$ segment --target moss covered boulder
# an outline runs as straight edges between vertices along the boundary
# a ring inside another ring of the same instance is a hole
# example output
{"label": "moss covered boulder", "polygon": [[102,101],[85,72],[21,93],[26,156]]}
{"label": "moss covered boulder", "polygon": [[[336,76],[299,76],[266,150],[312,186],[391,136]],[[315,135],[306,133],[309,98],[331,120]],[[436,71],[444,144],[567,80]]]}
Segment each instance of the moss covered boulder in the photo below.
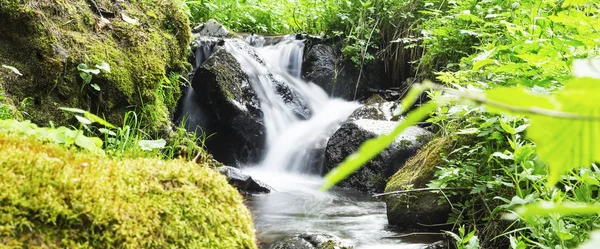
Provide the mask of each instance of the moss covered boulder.
{"label": "moss covered boulder", "polygon": [[[450,211],[450,206],[440,193],[428,191],[416,191],[384,196],[384,200],[386,203],[388,224],[403,228],[429,230],[439,230],[447,222]],[[385,188],[385,192],[399,191],[423,188],[426,188],[428,183],[433,179],[438,166],[444,165],[443,156],[448,154],[456,147],[458,142],[450,137],[441,137],[433,140],[421,149],[405,163],[403,167],[394,174],[390,179]]]}
{"label": "moss covered boulder", "polygon": [[256,248],[253,225],[250,215],[237,191],[227,183],[226,179],[217,172],[190,162],[143,159],[114,160],[65,149],[59,146],[5,134],[0,132],[0,176],[0,247],[5,248],[226,248]]}
{"label": "moss covered boulder", "polygon": [[[164,80],[172,72],[184,73],[189,70],[186,55],[191,36],[188,19],[178,6],[177,1],[167,0],[160,1],[62,0],[34,1],[12,0],[0,0],[0,35],[0,63],[16,67],[23,75],[19,76],[6,70],[0,70],[0,86],[6,90],[6,95],[16,103],[23,102],[21,109],[28,114],[26,118],[44,126],[50,121],[60,124],[68,123],[67,118],[57,107],[75,107],[92,111],[116,124],[121,124],[124,112],[132,110],[146,114],[144,122],[154,132],[167,130],[170,125],[170,116],[181,94],[178,80]],[[91,69],[100,62],[106,63],[111,71],[101,71],[96,75],[92,75],[91,84],[84,84],[77,65],[84,64]]]}

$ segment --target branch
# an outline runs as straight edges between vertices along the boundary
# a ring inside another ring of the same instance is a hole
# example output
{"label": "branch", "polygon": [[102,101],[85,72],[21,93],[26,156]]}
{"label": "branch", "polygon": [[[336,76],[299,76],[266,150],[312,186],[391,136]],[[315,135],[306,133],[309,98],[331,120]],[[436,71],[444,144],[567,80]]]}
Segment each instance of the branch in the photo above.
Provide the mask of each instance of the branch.
{"label": "branch", "polygon": [[440,191],[449,190],[447,191],[458,190],[462,191],[467,190],[471,190],[468,188],[418,188],[420,189],[405,190],[389,192],[377,194],[372,195],[372,197],[377,197],[390,195],[394,195],[410,193],[415,192],[434,191]]}

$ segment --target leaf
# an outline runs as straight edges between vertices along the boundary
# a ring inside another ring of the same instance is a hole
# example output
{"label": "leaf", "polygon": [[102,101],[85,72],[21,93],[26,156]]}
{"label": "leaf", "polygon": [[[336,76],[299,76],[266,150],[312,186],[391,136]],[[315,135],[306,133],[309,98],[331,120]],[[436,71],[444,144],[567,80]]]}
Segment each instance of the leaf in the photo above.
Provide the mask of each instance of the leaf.
{"label": "leaf", "polygon": [[140,140],[138,143],[138,145],[143,149],[141,150],[150,151],[156,149],[161,149],[165,147],[166,146],[166,142],[164,139],[160,139],[158,140]]}
{"label": "leaf", "polygon": [[499,152],[496,152],[492,154],[492,156],[501,158],[507,160],[514,160],[513,155],[507,155],[503,153]]}
{"label": "leaf", "polygon": [[104,71],[109,73],[111,72],[109,64],[103,61],[99,61],[95,66],[97,69],[104,70]]}
{"label": "leaf", "polygon": [[136,19],[134,19],[128,16],[124,13],[121,13],[121,16],[124,22],[125,21],[127,23],[135,25],[139,24],[139,21]]}
{"label": "leaf", "polygon": [[437,108],[438,104],[432,101],[430,101],[424,105],[410,112],[406,117],[390,134],[384,135],[368,140],[361,145],[357,152],[354,153],[349,156],[339,165],[330,171],[325,177],[325,183],[320,188],[322,191],[327,190],[358,169],[368,161],[376,156],[393,142],[397,136],[409,127],[419,122],[424,119]]}
{"label": "leaf", "polygon": [[80,109],[76,108],[60,107],[59,108],[59,109],[65,111],[74,113],[85,114],[87,111]]}
{"label": "leaf", "polygon": [[93,122],[98,123],[110,128],[116,128],[115,126],[104,119],[96,115],[86,111],[84,114],[85,117]]}
{"label": "leaf", "polygon": [[88,119],[78,115],[75,116],[78,121],[82,124],[84,125],[88,125],[93,124],[91,123],[93,122]]}
{"label": "leaf", "polygon": [[96,75],[100,73],[100,70],[98,69],[79,69],[79,71],[86,73],[88,73]]}
{"label": "leaf", "polygon": [[516,134],[516,130],[514,128],[507,124],[503,121],[501,119],[500,124],[503,130],[512,135]]}
{"label": "leaf", "polygon": [[18,69],[12,66],[4,65],[3,63],[2,67],[10,70],[14,73],[20,76],[23,76],[19,71]]}
{"label": "leaf", "polygon": [[538,202],[536,203],[528,204],[516,210],[517,214],[522,217],[526,218],[534,216],[546,216],[551,214],[572,215],[580,215],[587,214],[591,215],[596,214],[600,214],[600,205],[596,204],[569,202],[558,204],[550,202]]}
{"label": "leaf", "polygon": [[588,3],[594,2],[591,0],[565,0],[563,3],[562,7],[575,6],[582,6]]}
{"label": "leaf", "polygon": [[101,88],[96,84],[94,83],[89,85],[97,91],[101,91]]}

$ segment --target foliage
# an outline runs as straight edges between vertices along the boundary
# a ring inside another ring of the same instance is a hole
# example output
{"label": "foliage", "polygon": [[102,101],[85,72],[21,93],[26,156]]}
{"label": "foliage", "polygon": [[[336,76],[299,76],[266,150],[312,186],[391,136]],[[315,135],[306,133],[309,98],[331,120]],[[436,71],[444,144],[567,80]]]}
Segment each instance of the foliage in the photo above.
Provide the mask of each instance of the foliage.
{"label": "foliage", "polygon": [[93,89],[99,92],[102,89],[96,84],[91,82],[93,75],[95,75],[99,74],[101,70],[106,71],[104,72],[110,73],[110,66],[106,63],[102,61],[101,61],[96,64],[94,69],[89,69],[87,65],[82,63],[77,66],[77,68],[80,72],[80,77],[81,77],[83,81],[81,89],[82,91],[86,85],[90,85]]}
{"label": "foliage", "polygon": [[191,162],[148,159],[110,159],[81,152],[75,153],[71,150],[25,137],[12,135],[0,130],[0,152],[3,156],[0,165],[0,214],[0,243],[5,248],[143,248],[166,247],[189,248],[256,248],[252,221],[250,214],[236,190],[219,173]]}

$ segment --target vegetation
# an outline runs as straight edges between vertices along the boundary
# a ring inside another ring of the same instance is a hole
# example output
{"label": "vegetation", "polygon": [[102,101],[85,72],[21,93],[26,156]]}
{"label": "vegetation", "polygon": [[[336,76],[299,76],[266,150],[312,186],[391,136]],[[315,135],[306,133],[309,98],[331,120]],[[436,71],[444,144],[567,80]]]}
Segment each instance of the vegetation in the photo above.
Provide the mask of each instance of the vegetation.
{"label": "vegetation", "polygon": [[[72,107],[88,110],[120,126],[127,111],[134,111],[144,117],[143,127],[152,136],[168,136],[171,131],[170,113],[175,109],[176,101],[181,95],[180,81],[164,81],[174,72],[184,75],[191,69],[187,59],[188,46],[191,39],[189,21],[177,1],[125,1],[116,3],[106,0],[95,0],[95,5],[89,5],[84,1],[72,0],[64,1],[60,0],[44,1],[34,4],[27,4],[17,0],[0,0],[0,18],[3,24],[0,31],[4,36],[0,43],[0,63],[19,69],[21,76],[8,70],[0,70],[0,81],[6,97],[16,104],[26,98],[30,100],[27,105],[16,107],[26,114],[25,118],[45,126],[51,122],[61,125],[73,124],[71,117],[62,113],[57,107]],[[168,92],[168,99],[157,95],[162,92]],[[101,68],[103,72],[93,75],[95,71]]]}
{"label": "vegetation", "polygon": [[0,244],[5,248],[143,248],[166,247],[201,248],[255,248],[254,229],[249,212],[243,205],[241,196],[220,174],[207,167],[180,160],[166,161],[151,159],[113,159],[68,149],[31,138],[9,134],[3,128],[0,132],[0,153],[4,156],[0,165],[0,190]]}
{"label": "vegetation", "polygon": [[[468,199],[453,204],[453,213],[449,221],[455,225],[456,247],[464,248],[575,248],[588,239],[588,234],[599,226],[597,191],[600,171],[595,163],[598,146],[595,131],[598,125],[597,103],[593,101],[599,94],[595,89],[600,86],[598,60],[587,60],[600,55],[598,25],[600,5],[594,1],[452,1],[438,6],[434,1],[420,13],[430,17],[420,23],[423,56],[418,67],[425,75],[434,76],[440,85],[428,84],[417,86],[405,98],[403,106],[407,108],[420,92],[427,89],[432,101],[411,112],[392,134],[366,142],[358,154],[352,156],[326,178],[330,180],[323,188],[328,188],[382,150],[405,128],[433,114],[429,120],[437,125],[440,135],[469,137],[470,143],[445,154],[443,162],[438,162],[434,180],[426,187],[437,189],[468,188]],[[447,195],[458,194],[451,191],[444,191]]]}

